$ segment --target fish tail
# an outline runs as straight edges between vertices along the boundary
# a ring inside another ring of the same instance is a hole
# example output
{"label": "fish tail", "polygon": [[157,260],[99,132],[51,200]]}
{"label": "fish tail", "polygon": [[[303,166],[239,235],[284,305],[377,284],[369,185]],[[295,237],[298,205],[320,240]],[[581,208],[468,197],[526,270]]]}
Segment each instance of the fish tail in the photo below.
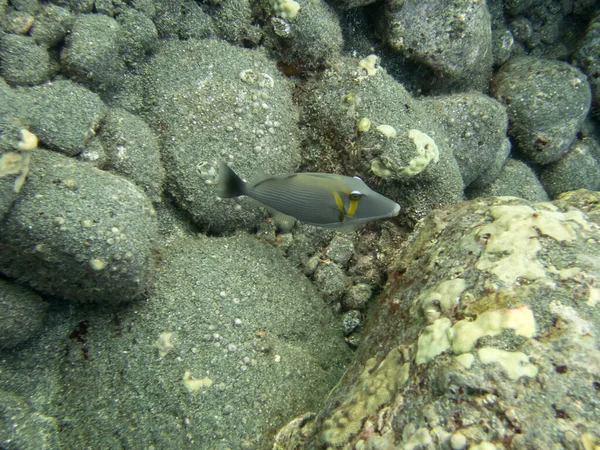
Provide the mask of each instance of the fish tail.
{"label": "fish tail", "polygon": [[218,185],[219,191],[218,195],[222,198],[230,198],[245,195],[246,189],[246,184],[228,165],[223,162],[221,162],[219,166],[219,178]]}

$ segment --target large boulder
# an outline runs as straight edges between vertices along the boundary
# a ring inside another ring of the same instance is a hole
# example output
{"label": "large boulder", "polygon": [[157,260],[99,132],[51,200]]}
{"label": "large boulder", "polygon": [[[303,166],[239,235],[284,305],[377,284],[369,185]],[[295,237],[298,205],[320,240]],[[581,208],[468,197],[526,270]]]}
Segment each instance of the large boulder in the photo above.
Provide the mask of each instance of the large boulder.
{"label": "large boulder", "polygon": [[314,422],[292,422],[277,436],[282,448],[476,448],[480,449],[505,448],[527,449],[540,448],[591,448],[600,436],[600,412],[597,395],[600,377],[600,341],[596,331],[600,326],[600,290],[595,282],[600,275],[600,192],[574,191],[551,203],[534,203],[507,197],[473,200],[431,213],[422,223],[392,269],[389,281],[379,298],[354,361]]}

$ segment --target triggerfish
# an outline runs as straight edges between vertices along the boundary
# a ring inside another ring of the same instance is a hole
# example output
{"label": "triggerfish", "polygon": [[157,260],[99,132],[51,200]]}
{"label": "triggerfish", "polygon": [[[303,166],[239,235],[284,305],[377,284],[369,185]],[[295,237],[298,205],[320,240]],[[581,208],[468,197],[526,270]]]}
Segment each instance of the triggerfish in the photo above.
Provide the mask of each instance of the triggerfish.
{"label": "triggerfish", "polygon": [[254,182],[244,182],[226,163],[221,163],[219,170],[219,197],[224,198],[247,196],[282,214],[290,216],[311,225],[330,228],[353,226],[374,220],[397,216],[401,208],[399,204],[369,188],[360,178],[324,173],[297,173],[279,176],[269,176]]}

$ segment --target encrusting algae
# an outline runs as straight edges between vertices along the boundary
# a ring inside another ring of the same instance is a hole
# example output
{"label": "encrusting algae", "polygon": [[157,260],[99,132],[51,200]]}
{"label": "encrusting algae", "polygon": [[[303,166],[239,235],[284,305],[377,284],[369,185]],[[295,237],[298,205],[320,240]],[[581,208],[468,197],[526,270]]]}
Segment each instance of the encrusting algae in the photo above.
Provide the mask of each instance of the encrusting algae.
{"label": "encrusting algae", "polygon": [[28,174],[31,155],[31,151],[37,148],[38,140],[34,134],[23,128],[21,131],[22,140],[18,144],[17,151],[5,153],[0,158],[0,177],[12,175],[18,175],[14,183],[14,190],[17,194],[22,187]]}

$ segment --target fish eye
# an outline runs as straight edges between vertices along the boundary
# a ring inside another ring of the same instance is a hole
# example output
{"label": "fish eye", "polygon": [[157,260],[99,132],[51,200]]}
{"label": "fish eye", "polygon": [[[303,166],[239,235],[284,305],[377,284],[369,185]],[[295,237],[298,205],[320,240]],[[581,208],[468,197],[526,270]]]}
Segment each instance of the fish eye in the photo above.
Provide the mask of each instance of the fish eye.
{"label": "fish eye", "polygon": [[350,200],[355,201],[359,200],[362,198],[363,194],[359,191],[352,191],[349,195]]}

